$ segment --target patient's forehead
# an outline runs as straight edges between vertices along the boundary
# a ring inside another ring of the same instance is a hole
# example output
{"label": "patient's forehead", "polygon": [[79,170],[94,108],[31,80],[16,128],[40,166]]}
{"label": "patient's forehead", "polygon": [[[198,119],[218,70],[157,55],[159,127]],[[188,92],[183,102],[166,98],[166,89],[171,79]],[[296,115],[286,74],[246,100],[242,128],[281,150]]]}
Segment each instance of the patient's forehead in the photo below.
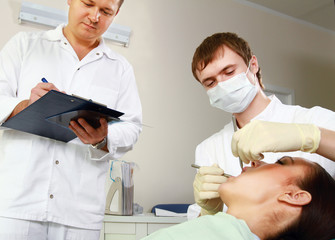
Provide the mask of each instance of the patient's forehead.
{"label": "patient's forehead", "polygon": [[310,167],[315,167],[316,165],[315,163],[304,158],[300,157],[292,157],[294,164],[298,164]]}
{"label": "patient's forehead", "polygon": [[[316,167],[315,163],[300,157],[297,157],[283,156],[274,163],[269,165],[276,165],[274,166],[273,166],[275,171],[274,174],[277,173],[283,177],[286,178],[290,179],[284,182],[288,183],[293,183],[294,179],[298,179],[305,176],[312,169]],[[268,163],[263,162],[258,164],[256,168],[263,165],[268,165]],[[272,167],[269,168],[272,169]]]}
{"label": "patient's forehead", "polygon": [[313,169],[317,167],[317,165],[313,162],[303,158],[299,157],[290,157],[290,160],[287,159],[288,163],[289,164],[296,169],[300,169],[298,170],[301,171],[297,176],[299,178],[306,176],[306,174],[310,174],[308,173]]}
{"label": "patient's forehead", "polygon": [[311,166],[311,167],[315,165],[315,163],[306,159],[301,157],[296,157],[284,156],[277,161],[281,161],[282,162],[286,164],[284,165],[300,165]]}

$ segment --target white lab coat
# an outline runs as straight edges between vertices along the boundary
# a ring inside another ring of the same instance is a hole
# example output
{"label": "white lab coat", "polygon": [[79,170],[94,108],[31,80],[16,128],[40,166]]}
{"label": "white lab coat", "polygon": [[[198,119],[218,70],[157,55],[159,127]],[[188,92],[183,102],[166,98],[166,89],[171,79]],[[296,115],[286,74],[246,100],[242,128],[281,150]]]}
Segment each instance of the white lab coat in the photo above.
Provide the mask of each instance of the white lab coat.
{"label": "white lab coat", "polygon": [[[220,131],[211,136],[198,145],[196,149],[195,159],[195,163],[200,166],[210,166],[215,163],[227,173],[235,176],[241,173],[241,170],[238,158],[234,157],[231,150],[231,140],[234,132],[233,123],[230,122]],[[251,120],[259,119],[260,120],[285,123],[309,123],[332,130],[335,130],[335,113],[329,110],[319,107],[314,107],[309,109],[298,106],[286,105],[281,103],[277,97],[271,96],[271,101],[264,111]],[[281,157],[283,156],[302,157],[318,163],[323,167],[335,178],[335,162],[329,160],[317,154],[313,154],[296,151],[298,152],[280,153],[264,153],[264,161],[268,163],[273,163]],[[200,213],[200,207],[195,204],[189,207],[188,212],[188,218],[191,219],[198,216]]]}
{"label": "white lab coat", "polygon": [[107,138],[109,153],[93,149],[89,144],[84,144],[77,138],[68,143],[61,142],[10,129],[3,130],[0,141],[0,216],[12,218],[40,221],[48,221],[80,228],[93,229],[100,229],[104,218],[105,198],[105,181],[109,166],[107,160],[119,158],[133,147],[141,130],[140,126],[142,115],[140,102],[132,67],[124,58],[107,47],[103,41],[84,58],[80,61],[62,32],[63,24],[56,29],[47,32],[29,33],[20,33],[13,37],[0,52],[0,123],[4,122],[18,103],[23,100],[29,98],[31,89],[39,83],[43,77],[53,84],[60,90],[105,104],[109,107],[125,113],[122,119],[128,121],[109,125]]}

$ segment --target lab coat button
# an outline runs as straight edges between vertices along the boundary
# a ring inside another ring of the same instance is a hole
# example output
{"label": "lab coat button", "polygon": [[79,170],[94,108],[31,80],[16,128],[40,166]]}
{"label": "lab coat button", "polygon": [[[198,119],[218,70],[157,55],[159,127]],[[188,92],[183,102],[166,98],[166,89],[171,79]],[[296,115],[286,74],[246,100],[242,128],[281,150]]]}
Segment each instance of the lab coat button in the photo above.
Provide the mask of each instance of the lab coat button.
{"label": "lab coat button", "polygon": [[79,71],[81,69],[79,68],[76,70]]}
{"label": "lab coat button", "polygon": [[67,42],[64,42],[64,45],[67,45]]}
{"label": "lab coat button", "polygon": [[50,194],[49,198],[50,196],[50,199],[52,199],[54,198],[53,194]]}
{"label": "lab coat button", "polygon": [[55,164],[58,165],[59,163],[58,159],[57,161],[56,159]]}
{"label": "lab coat button", "polygon": [[100,53],[96,53],[96,55],[100,55]]}

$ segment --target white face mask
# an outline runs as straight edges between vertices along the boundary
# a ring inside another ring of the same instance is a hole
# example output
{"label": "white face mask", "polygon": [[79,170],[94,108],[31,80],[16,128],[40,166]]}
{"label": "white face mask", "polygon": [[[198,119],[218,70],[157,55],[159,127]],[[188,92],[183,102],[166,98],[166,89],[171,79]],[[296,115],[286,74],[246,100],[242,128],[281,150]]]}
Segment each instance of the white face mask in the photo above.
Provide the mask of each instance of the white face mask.
{"label": "white face mask", "polygon": [[243,72],[225,81],[218,83],[215,87],[208,90],[207,93],[209,97],[211,106],[218,108],[230,113],[239,113],[245,111],[256,95],[258,91],[256,85],[251,84],[247,76],[249,70],[249,66],[245,73]]}

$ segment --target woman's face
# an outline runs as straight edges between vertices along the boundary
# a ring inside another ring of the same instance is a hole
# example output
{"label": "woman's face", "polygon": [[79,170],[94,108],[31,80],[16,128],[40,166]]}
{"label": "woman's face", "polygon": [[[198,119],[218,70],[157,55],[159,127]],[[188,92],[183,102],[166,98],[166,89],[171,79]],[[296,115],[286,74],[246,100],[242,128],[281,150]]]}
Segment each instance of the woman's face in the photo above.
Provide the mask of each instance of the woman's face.
{"label": "woman's face", "polygon": [[229,207],[229,203],[240,204],[249,204],[251,203],[260,204],[273,199],[281,194],[291,187],[297,187],[295,183],[295,179],[304,177],[308,165],[313,164],[301,158],[283,157],[274,164],[267,164],[263,162],[258,162],[251,167],[245,168],[241,175],[229,178],[226,183],[224,183],[220,186],[219,191],[220,196],[224,203]]}

